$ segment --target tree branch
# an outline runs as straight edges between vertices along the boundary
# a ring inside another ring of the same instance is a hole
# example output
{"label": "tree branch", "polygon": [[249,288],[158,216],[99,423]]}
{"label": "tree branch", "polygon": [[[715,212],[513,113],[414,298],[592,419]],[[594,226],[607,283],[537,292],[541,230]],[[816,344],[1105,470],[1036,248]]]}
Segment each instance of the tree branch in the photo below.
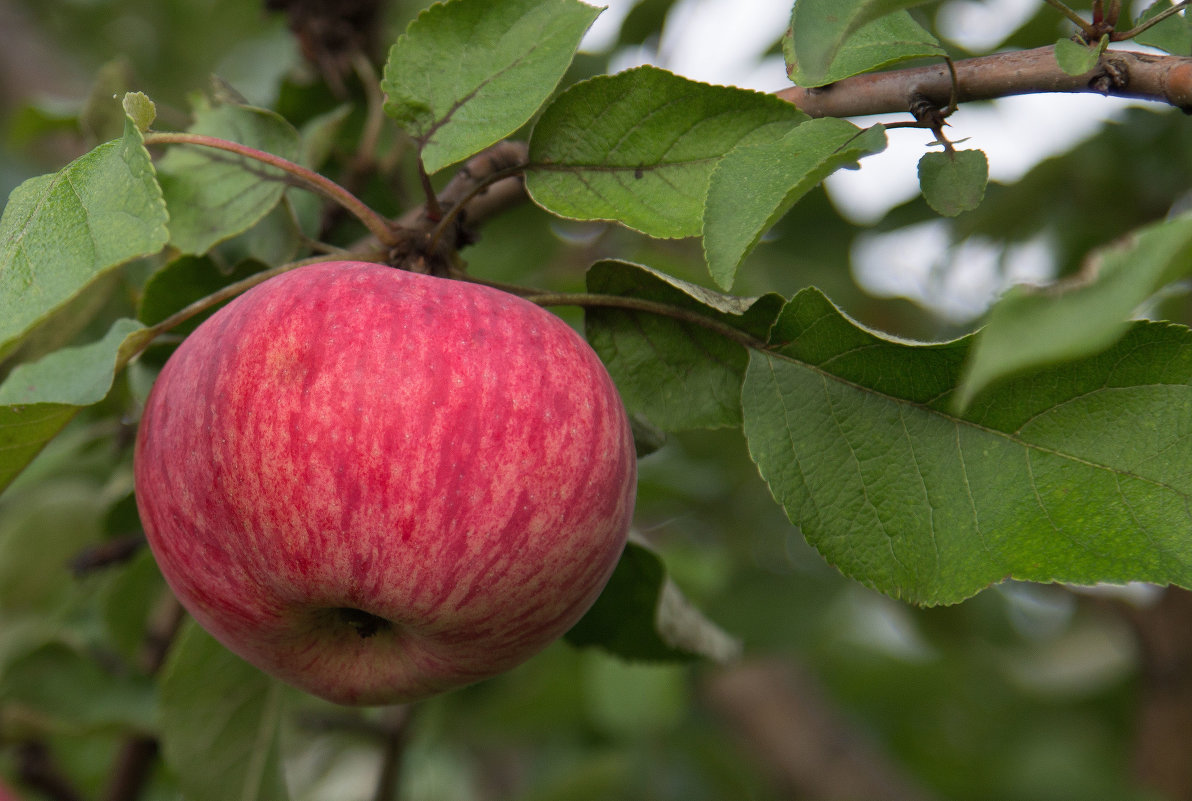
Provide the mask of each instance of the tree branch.
{"label": "tree branch", "polygon": [[[994,54],[955,62],[956,78],[956,102],[961,103],[1023,94],[1060,92],[1067,93],[1094,92],[1111,96],[1137,98],[1167,103],[1192,114],[1192,58],[1115,50],[1105,51],[1095,69],[1081,76],[1071,76],[1058,67],[1052,45],[1036,49]],[[790,87],[774,93],[813,117],[844,117],[909,111],[912,95],[924,96],[942,108],[948,106],[952,93],[952,78],[946,65],[940,65],[859,75],[817,88]]]}

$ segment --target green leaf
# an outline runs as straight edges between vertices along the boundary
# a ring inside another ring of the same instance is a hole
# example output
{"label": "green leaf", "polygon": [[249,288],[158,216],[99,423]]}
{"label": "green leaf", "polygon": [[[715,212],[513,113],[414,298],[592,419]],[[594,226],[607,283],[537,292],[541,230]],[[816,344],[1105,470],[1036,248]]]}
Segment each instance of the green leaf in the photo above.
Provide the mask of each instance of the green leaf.
{"label": "green leaf", "polygon": [[140,92],[125,93],[122,102],[124,112],[142,134],[149,130],[156,117],[156,106],[146,95]]}
{"label": "green leaf", "polygon": [[599,76],[570,87],[544,111],[531,136],[526,186],[533,200],[557,215],[574,219],[615,221],[654,237],[674,238],[700,235],[708,181],[719,159],[739,144],[772,141],[808,118],[792,105],[767,94],[694,82],[655,67],[643,66],[610,76]]}
{"label": "green leaf", "polygon": [[[238,155],[199,146],[173,145],[158,164],[161,185],[170,213],[170,244],[185,254],[204,254],[217,244],[250,228],[265,216],[281,199],[287,185],[285,172]],[[290,160],[296,159],[299,152],[298,132],[279,115],[263,109],[237,105],[208,105],[203,101],[195,111],[195,121],[188,132],[232,141]]]}
{"label": "green leaf", "polygon": [[[741,425],[740,390],[748,360],[745,346],[697,324],[646,311],[596,306],[585,310],[586,336],[608,368],[628,408],[664,430],[672,431]],[[588,292],[662,303],[689,311],[763,341],[784,300],[774,293],[760,298],[742,298],[723,295],[635,264],[610,260],[595,263],[587,274]]]}
{"label": "green leaf", "polygon": [[723,663],[739,654],[740,644],[708,620],[686,600],[676,586],[667,579],[662,561],[651,550],[633,542],[629,542],[609,582],[595,604],[564,637],[575,647],[597,646],[624,659],[637,660],[682,660],[698,655]]}
{"label": "green leaf", "polygon": [[28,180],[13,190],[0,220],[0,358],[9,353],[23,335],[76,297],[101,276],[123,263],[158,252],[167,242],[166,209],[141,132],[128,117],[123,138],[99,146],[56,173]]}
{"label": "green leaf", "polygon": [[288,798],[281,770],[278,741],[283,702],[282,686],[229,652],[191,621],[174,644],[163,671],[159,689],[161,736],[164,759],[177,777],[181,790],[188,799],[235,799],[239,801],[268,801]]}
{"label": "green leaf", "polygon": [[1114,344],[1130,327],[1128,320],[1142,303],[1166,285],[1192,273],[1192,212],[1145,227],[1125,242],[1094,253],[1083,274],[1070,281],[1041,290],[1018,286],[1009,292],[992,308],[987,326],[978,334],[957,400],[960,405],[969,403],[980,390],[1006,377],[1043,366],[1092,355]]}
{"label": "green leaf", "polygon": [[950,152],[930,152],[923,155],[918,164],[918,173],[921,191],[929,206],[940,215],[953,217],[977,207],[983,198],[988,180],[988,159],[982,150],[954,150]]}
{"label": "green leaf", "polygon": [[887,68],[908,60],[934,56],[944,56],[946,52],[934,37],[914,20],[907,11],[899,11],[860,26],[841,43],[825,72],[821,74],[809,75],[800,64],[794,42],[793,29],[789,28],[782,39],[783,54],[786,60],[788,75],[793,83],[805,87],[821,86],[866,72]]}
{"label": "green leaf", "polygon": [[[1186,11],[1167,18],[1145,31],[1134,39],[1137,43],[1158,48],[1174,55],[1187,57],[1192,55],[1192,20],[1187,16]],[[1172,7],[1169,0],[1157,0],[1140,15],[1135,24],[1136,26],[1151,19]]]}
{"label": "green leaf", "polygon": [[711,176],[704,216],[704,248],[710,274],[723,289],[731,288],[739,265],[767,231],[804,195],[837,169],[854,164],[860,158],[883,150],[886,143],[884,128],[879,125],[863,130],[844,120],[825,118],[807,121],[776,141],[737,148],[722,160]]}
{"label": "green leaf", "polygon": [[93,657],[58,641],[41,647],[7,665],[0,683],[0,705],[19,706],[24,717],[36,719],[41,725],[62,733],[78,735],[96,732],[147,732],[153,729],[155,708],[152,683],[146,678],[119,673],[103,666]]}
{"label": "green leaf", "polygon": [[926,604],[954,603],[1003,578],[1077,583],[1138,581],[1192,585],[1192,442],[1185,434],[1192,422],[1192,330],[1168,324],[1137,323],[1115,347],[1095,357],[1063,365],[990,390],[963,417],[948,413],[970,339],[935,345],[914,345],[879,337],[850,321],[816,290],[801,291],[785,308],[773,330],[778,352],[752,354],[743,390],[744,428],[751,454],[774,495],[811,544],[843,573],[894,597]]}
{"label": "green leaf", "polygon": [[1094,69],[1097,65],[1101,55],[1107,47],[1109,39],[1107,33],[1097,43],[1088,44],[1069,38],[1062,38],[1055,43],[1055,55],[1057,63],[1064,72],[1070,75],[1077,76],[1083,75]]}
{"label": "green leaf", "polygon": [[97,403],[106,397],[111,388],[114,376],[135,350],[144,344],[148,332],[136,321],[122,319],[115,322],[103,339],[87,345],[60,349],[33,363],[18,365],[0,385],[0,490],[4,489],[53,437],[57,435],[80,408]]}
{"label": "green leaf", "polygon": [[106,396],[111,387],[115,373],[145,338],[144,327],[135,320],[121,319],[112,324],[104,338],[88,345],[66,348],[54,352],[33,363],[16,366],[0,387],[0,406],[46,403],[65,404],[81,407],[97,403]]}
{"label": "green leaf", "polygon": [[429,174],[474,154],[509,135],[525,124],[556,88],[570,64],[582,38],[601,10],[574,0],[507,0],[498,4],[479,0],[453,0],[433,5],[421,13],[391,48],[381,86],[387,97],[384,109],[417,141],[425,168]]}
{"label": "green leaf", "polygon": [[[793,7],[791,26],[791,44],[787,61],[797,64],[805,86],[816,86],[824,83],[834,61],[850,36],[868,23],[907,8],[923,4],[927,0],[798,0]],[[890,23],[885,46],[891,56],[896,55],[905,43],[899,41],[906,31],[905,22]],[[872,40],[878,43],[873,52],[880,58],[883,37],[879,36]],[[911,42],[921,39],[922,34],[915,32],[909,37]],[[938,51],[921,54],[930,55]]]}

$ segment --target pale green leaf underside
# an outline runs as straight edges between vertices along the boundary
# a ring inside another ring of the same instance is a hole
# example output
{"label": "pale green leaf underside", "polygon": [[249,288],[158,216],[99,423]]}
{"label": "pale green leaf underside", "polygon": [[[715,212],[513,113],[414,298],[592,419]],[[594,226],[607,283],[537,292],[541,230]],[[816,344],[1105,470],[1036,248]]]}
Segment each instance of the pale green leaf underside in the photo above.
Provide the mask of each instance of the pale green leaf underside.
{"label": "pale green leaf underside", "polygon": [[863,130],[845,120],[824,118],[805,122],[776,141],[740,147],[729,153],[719,164],[711,176],[704,213],[704,249],[711,277],[724,289],[731,288],[738,267],[766,231],[804,195],[837,169],[854,163],[862,157],[881,151],[886,143],[884,129],[879,126]]}
{"label": "pale green leaf underside", "polygon": [[189,624],[171,650],[160,685],[161,740],[164,758],[187,799],[235,799],[239,801],[283,801],[288,797],[281,771],[277,734],[283,698],[280,685],[230,653],[193,622]]}
{"label": "pale green leaf underside", "polygon": [[1084,274],[1072,281],[1041,290],[1018,287],[1007,294],[991,311],[989,322],[978,334],[958,398],[960,405],[968,402],[984,388],[1001,379],[1034,368],[1095,354],[1118,340],[1130,326],[1129,319],[1144,302],[1163,287],[1192,273],[1192,212],[1142,228],[1125,243],[1095,253]]}
{"label": "pale green leaf underside", "polygon": [[738,145],[775,140],[807,118],[792,105],[764,93],[694,82],[655,67],[645,66],[610,76],[600,76],[570,87],[545,110],[532,133],[526,184],[531,197],[550,212],[573,219],[615,221],[654,237],[675,238],[699,235],[709,178],[719,159]]}
{"label": "pale green leaf underside", "polygon": [[461,160],[510,135],[528,121],[561,81],[584,35],[601,10],[574,0],[507,0],[498,4],[473,0],[454,0],[425,9],[391,48],[381,86],[387,97],[385,109],[417,142],[428,174]]}
{"label": "pale green leaf underside", "polygon": [[[798,0],[793,7],[791,26],[791,46],[787,54],[789,60],[797,64],[806,86],[815,86],[824,84],[834,60],[851,35],[870,22],[908,8],[923,4],[927,0]],[[892,53],[897,51],[900,41],[907,38],[901,32],[893,37],[885,37]],[[924,31],[910,37],[911,42],[923,39]],[[873,42],[880,43],[883,37],[876,37]],[[937,51],[921,55],[934,55]],[[932,38],[928,34],[925,42]]]}
{"label": "pale green leaf underside", "polygon": [[[263,218],[281,199],[287,186],[283,171],[233,154],[208,148],[173,145],[158,164],[161,185],[170,213],[170,243],[182,253],[204,254],[217,244],[247,230]],[[299,156],[299,134],[288,122],[273,112],[248,106],[219,105],[199,107],[189,132],[234,141],[292,161]]]}
{"label": "pale green leaf underside", "polygon": [[775,336],[787,343],[778,354],[753,353],[743,389],[744,427],[751,454],[775,496],[814,547],[845,574],[894,597],[925,604],[954,603],[1003,578],[1080,583],[1140,581],[1192,584],[1192,331],[1169,324],[1137,323],[1117,346],[1096,357],[1068,364],[987,393],[961,418],[946,412],[969,341],[921,347],[882,339],[854,325],[815,290],[805,290],[792,301],[775,326]]}
{"label": "pale green leaf underside", "polygon": [[59,350],[34,363],[18,365],[0,385],[0,492],[4,489],[53,437],[57,435],[80,408],[97,403],[106,397],[111,388],[115,374],[123,365],[129,349],[138,345],[146,330],[139,322],[123,319],[115,322],[103,339],[87,345]]}
{"label": "pale green leaf underside", "polygon": [[0,220],[0,357],[10,351],[22,335],[66,304],[107,271],[133,259],[157,252],[167,243],[166,210],[142,136],[131,120],[127,120],[124,138],[103,144],[54,174],[28,180],[13,190]]}
{"label": "pale green leaf underside", "polygon": [[930,152],[923,155],[918,163],[918,174],[921,191],[928,205],[940,215],[952,217],[976,208],[983,199],[988,181],[988,159],[982,150],[961,150],[950,152]]}
{"label": "pale green leaf underside", "polygon": [[907,60],[944,55],[945,51],[935,38],[903,10],[860,26],[842,42],[825,72],[813,76],[807,73],[800,64],[794,43],[792,30],[788,29],[782,40],[788,75],[793,83],[805,87],[821,86],[866,72],[887,68]]}
{"label": "pale green leaf underside", "polygon": [[[745,348],[704,327],[654,313],[596,306],[585,310],[586,337],[608,368],[628,408],[663,430],[673,431],[741,425],[740,390],[748,360]],[[598,262],[589,270],[587,281],[589,292],[660,302],[695,312],[763,340],[782,305],[782,297],[773,294],[758,298],[741,298],[722,295],[638,265],[610,260]]]}

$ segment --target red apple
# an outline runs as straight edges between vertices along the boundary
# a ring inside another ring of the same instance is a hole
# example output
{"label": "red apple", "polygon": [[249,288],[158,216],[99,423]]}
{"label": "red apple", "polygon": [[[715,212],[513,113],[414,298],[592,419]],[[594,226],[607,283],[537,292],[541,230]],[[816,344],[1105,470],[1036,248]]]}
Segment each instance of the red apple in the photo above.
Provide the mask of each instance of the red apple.
{"label": "red apple", "polygon": [[223,644],[252,664],[313,694],[347,705],[407,702],[492,676],[524,661],[566,631],[593,603],[620,557],[633,511],[636,471],[634,448],[624,408],[607,372],[587,343],[561,320],[527,301],[491,288],[357,262],[331,262],[300,268],[265,282],[223,307],[184,341],[165,365],[146,403],[135,452],[136,498],[149,543],[172,590],[197,621]]}

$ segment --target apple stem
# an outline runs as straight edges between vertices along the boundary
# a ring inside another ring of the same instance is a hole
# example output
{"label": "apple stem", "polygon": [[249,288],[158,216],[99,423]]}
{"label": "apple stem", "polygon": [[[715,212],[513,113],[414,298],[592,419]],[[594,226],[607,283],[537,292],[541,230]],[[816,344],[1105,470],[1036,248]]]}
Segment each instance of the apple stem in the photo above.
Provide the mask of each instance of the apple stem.
{"label": "apple stem", "polygon": [[238,143],[206,135],[180,132],[150,132],[145,135],[145,144],[150,145],[173,144],[186,144],[214,148],[234,153],[283,170],[287,175],[306,187],[320,193],[339,204],[357,218],[380,242],[391,247],[397,244],[398,238],[389,222],[341,185],[314,171],[281,157]]}

